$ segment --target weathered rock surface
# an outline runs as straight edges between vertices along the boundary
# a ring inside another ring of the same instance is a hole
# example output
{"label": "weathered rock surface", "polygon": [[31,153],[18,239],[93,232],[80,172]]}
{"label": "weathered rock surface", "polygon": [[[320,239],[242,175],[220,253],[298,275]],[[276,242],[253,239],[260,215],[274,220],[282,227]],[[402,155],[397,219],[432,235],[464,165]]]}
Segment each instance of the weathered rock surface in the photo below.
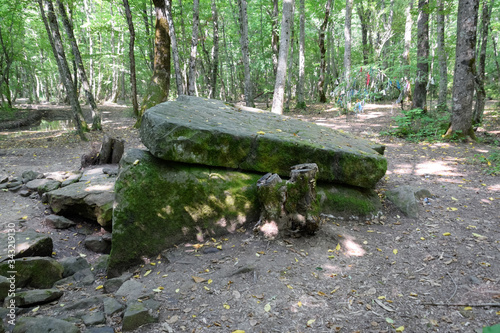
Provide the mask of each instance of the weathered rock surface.
{"label": "weathered rock surface", "polygon": [[11,281],[6,277],[0,275],[0,302],[4,302],[3,301],[8,295],[11,283]]}
{"label": "weathered rock surface", "polygon": [[48,317],[21,317],[17,319],[16,324],[12,332],[15,333],[79,333],[80,331],[75,325],[66,321],[54,318]]}
{"label": "weathered rock surface", "polygon": [[382,155],[384,147],[339,131],[267,112],[260,113],[237,110],[220,101],[188,96],[180,96],[177,101],[163,103],[148,110],[143,116],[140,132],[142,141],[154,156],[167,160],[241,169],[266,173],[275,173],[287,177],[291,166],[304,163],[316,163],[319,168],[318,180],[351,185],[372,189],[387,170],[387,161]]}
{"label": "weathered rock surface", "polygon": [[427,190],[404,185],[396,188],[392,190],[386,191],[386,195],[389,200],[396,206],[407,216],[413,218],[418,218],[418,199],[426,197],[430,198],[433,195]]}
{"label": "weathered rock surface", "polygon": [[124,314],[123,319],[122,331],[124,332],[128,331],[132,331],[140,327],[140,326],[158,321],[158,317],[153,315],[149,309],[145,307],[143,303],[137,302],[129,305],[126,310]]}
{"label": "weathered rock surface", "polygon": [[29,307],[37,305],[44,304],[51,302],[60,298],[64,293],[58,289],[36,289],[34,290],[29,290],[25,291],[17,292],[15,298],[15,303],[17,307]]}
{"label": "weathered rock surface", "polygon": [[31,190],[37,192],[41,195],[44,193],[52,191],[57,189],[61,186],[61,182],[57,181],[58,180],[47,179],[43,178],[45,179],[35,179],[30,181],[26,183],[26,187]]}
{"label": "weathered rock surface", "polygon": [[109,279],[105,281],[104,285],[104,289],[106,293],[113,293],[117,291],[123,284],[126,281],[132,277],[132,273],[126,273],[118,277]]}
{"label": "weathered rock surface", "polygon": [[133,149],[126,152],[121,161],[121,170],[115,186],[116,202],[113,214],[113,240],[108,269],[108,277],[117,276],[132,265],[140,262],[140,257],[157,254],[162,250],[184,240],[198,239],[198,241],[221,234],[235,231],[246,222],[257,220],[256,189],[255,185],[261,174],[243,173],[225,169],[218,169],[165,161],[156,158],[144,150]]}
{"label": "weathered rock surface", "polygon": [[102,253],[109,254],[109,253],[111,249],[111,242],[107,240],[101,236],[87,236],[84,242],[84,246],[90,250],[98,253]]}
{"label": "weathered rock surface", "polygon": [[89,219],[96,220],[104,229],[111,230],[111,225],[114,195],[113,190],[114,182],[115,178],[111,178],[103,173],[101,168],[96,168],[85,173],[81,176],[80,181],[47,193],[47,197],[49,205],[56,214],[66,215],[74,215],[76,214]]}
{"label": "weathered rock surface", "polygon": [[62,279],[63,267],[61,264],[54,259],[47,257],[32,257],[28,258],[16,259],[13,267],[10,267],[9,263],[7,262],[0,264],[0,275],[10,277],[9,271],[13,271],[15,268],[16,284],[17,288],[31,287],[34,288],[50,288],[58,280]]}
{"label": "weathered rock surface", "polygon": [[60,260],[59,259],[59,263],[63,266],[64,270],[63,273],[63,277],[73,276],[76,272],[86,269],[90,268],[90,266],[86,259],[82,257],[78,256],[79,257],[67,257]]}
{"label": "weathered rock surface", "polygon": [[45,217],[45,223],[47,223],[51,225],[56,229],[66,229],[76,225],[76,223],[67,218],[66,218],[62,216],[52,214]]}
{"label": "weathered rock surface", "polygon": [[[27,229],[15,233],[16,244],[14,257],[19,258],[33,256],[51,256],[53,249],[53,241],[51,237],[45,234],[39,233],[31,229]],[[8,248],[5,246],[0,249],[0,262],[9,259],[7,255]],[[0,244],[8,244],[8,233],[0,233]]]}

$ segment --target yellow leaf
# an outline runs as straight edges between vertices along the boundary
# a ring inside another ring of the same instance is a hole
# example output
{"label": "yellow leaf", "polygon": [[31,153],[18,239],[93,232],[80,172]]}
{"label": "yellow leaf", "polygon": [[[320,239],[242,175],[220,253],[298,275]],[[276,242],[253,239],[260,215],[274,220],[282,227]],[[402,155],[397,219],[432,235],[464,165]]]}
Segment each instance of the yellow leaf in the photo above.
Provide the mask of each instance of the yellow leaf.
{"label": "yellow leaf", "polygon": [[103,285],[100,285],[96,287],[95,290],[98,290],[103,289]]}
{"label": "yellow leaf", "polygon": [[419,296],[415,293],[410,293],[410,296],[416,297]]}
{"label": "yellow leaf", "polygon": [[472,307],[464,307],[465,312],[466,311],[468,311],[472,310]]}
{"label": "yellow leaf", "polygon": [[224,304],[223,307],[226,309],[230,309],[230,306],[228,304]]}
{"label": "yellow leaf", "polygon": [[282,130],[280,129],[276,129],[277,132],[282,132]]}
{"label": "yellow leaf", "polygon": [[499,315],[500,315],[500,311],[497,311],[496,314]]}
{"label": "yellow leaf", "polygon": [[307,326],[311,326],[315,321],[317,319],[312,319],[307,322]]}
{"label": "yellow leaf", "polygon": [[444,235],[442,236],[449,236],[452,234],[448,232],[446,232],[442,234]]}
{"label": "yellow leaf", "polygon": [[287,285],[287,288],[292,289],[294,288],[290,285]]}
{"label": "yellow leaf", "polygon": [[265,133],[266,132],[260,131],[258,131],[257,134],[264,135]]}
{"label": "yellow leaf", "polygon": [[179,293],[180,289],[179,288],[174,291],[177,293]]}
{"label": "yellow leaf", "polygon": [[213,281],[214,280],[210,279],[207,281],[207,284],[211,284]]}
{"label": "yellow leaf", "polygon": [[403,327],[405,326],[401,326],[397,328],[396,327],[396,332],[403,332],[405,328]]}
{"label": "yellow leaf", "polygon": [[204,289],[208,291],[211,291],[209,290],[211,289],[206,286],[204,286]]}
{"label": "yellow leaf", "polygon": [[297,258],[294,259],[296,260],[294,261],[299,262]]}
{"label": "yellow leaf", "polygon": [[399,252],[398,251],[397,249],[394,249],[393,252],[395,255]]}
{"label": "yellow leaf", "polygon": [[379,248],[376,249],[380,252],[381,252],[383,251]]}
{"label": "yellow leaf", "polygon": [[330,253],[335,251],[331,249],[330,249],[327,251]]}
{"label": "yellow leaf", "polygon": [[234,330],[236,331],[232,331],[232,333],[245,333],[245,331],[243,330]]}
{"label": "yellow leaf", "polygon": [[339,251],[341,247],[339,243],[338,245],[337,243],[336,250]]}
{"label": "yellow leaf", "polygon": [[453,197],[451,197],[452,200],[457,201],[459,200]]}
{"label": "yellow leaf", "polygon": [[379,296],[378,299],[381,300],[385,299],[387,297],[383,296]]}
{"label": "yellow leaf", "polygon": [[425,240],[425,238],[423,237],[419,238],[422,240]]}
{"label": "yellow leaf", "polygon": [[216,248],[220,250],[222,250],[222,246],[220,245],[219,244]]}
{"label": "yellow leaf", "polygon": [[207,280],[201,277],[193,276],[192,277],[195,283],[200,283],[205,281]]}
{"label": "yellow leaf", "polygon": [[269,312],[271,309],[271,305],[268,303],[267,303],[264,308],[265,312]]}
{"label": "yellow leaf", "polygon": [[324,292],[320,291],[318,291],[318,295],[322,296],[326,296],[326,294]]}
{"label": "yellow leaf", "polygon": [[149,270],[145,272],[147,273],[144,274],[144,277],[148,276],[151,272],[153,270]]}
{"label": "yellow leaf", "polygon": [[459,208],[451,207],[447,207],[447,210],[450,211],[457,211],[458,209]]}
{"label": "yellow leaf", "polygon": [[[300,301],[297,303],[298,307],[301,307],[302,305],[301,301]],[[498,314],[498,313],[497,312],[497,314]]]}

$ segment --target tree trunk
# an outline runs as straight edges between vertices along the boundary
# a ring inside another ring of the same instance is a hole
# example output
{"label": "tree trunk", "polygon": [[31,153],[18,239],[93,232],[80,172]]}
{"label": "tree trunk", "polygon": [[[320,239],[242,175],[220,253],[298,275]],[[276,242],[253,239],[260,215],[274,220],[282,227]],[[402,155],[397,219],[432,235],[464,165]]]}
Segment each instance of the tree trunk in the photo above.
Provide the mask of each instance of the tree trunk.
{"label": "tree trunk", "polygon": [[227,44],[227,39],[225,33],[225,26],[223,17],[221,17],[222,29],[223,38],[224,50],[226,61],[226,63],[229,63],[229,71],[230,71],[228,80],[228,84],[231,88],[228,88],[228,96],[229,94],[232,100],[236,94],[234,89],[236,88],[234,73],[235,72],[233,59],[231,55],[229,54]]}
{"label": "tree trunk", "polygon": [[350,100],[347,100],[347,92],[350,88],[351,72],[351,21],[353,4],[353,0],[346,0],[346,12],[345,17],[344,36],[345,40],[344,59],[344,65],[345,73],[344,71],[345,89],[346,93],[345,95],[346,101],[345,106],[346,104],[347,109],[350,109]]}
{"label": "tree trunk", "polygon": [[326,52],[325,43],[325,32],[327,28],[329,16],[332,4],[332,0],[327,0],[325,11],[325,15],[324,20],[320,28],[319,33],[319,38],[320,60],[320,71],[318,85],[319,103],[326,103],[327,101],[325,91],[325,83],[326,63],[325,56]]}
{"label": "tree trunk", "polygon": [[491,10],[490,8],[493,8],[494,0],[492,0],[489,8],[488,4],[488,0],[483,0],[482,20],[482,24],[481,28],[482,32],[482,40],[480,41],[481,45],[479,56],[479,61],[477,70],[476,81],[477,81],[476,88],[476,100],[475,107],[473,115],[473,125],[478,126],[482,121],[484,111],[485,103],[486,93],[484,85],[485,77],[485,70],[486,52],[488,37],[490,18]]}
{"label": "tree trunk", "polygon": [[371,12],[368,4],[367,9],[364,9],[362,1],[358,3],[358,8],[357,12],[361,23],[362,40],[363,60],[363,64],[366,65],[370,62],[368,58],[369,53],[368,36],[369,24],[371,17]]}
{"label": "tree trunk", "polygon": [[299,9],[300,15],[299,40],[299,79],[297,95],[298,97],[296,108],[301,109],[305,109],[306,107],[304,96],[305,72],[305,0],[300,0],[300,5]]}
{"label": "tree trunk", "polygon": [[244,86],[246,106],[252,107],[256,106],[254,104],[252,86],[250,71],[249,47],[248,34],[248,27],[247,4],[247,0],[239,0],[240,27],[240,42],[242,53],[242,58],[244,66],[244,78],[245,86]]}
{"label": "tree trunk", "polygon": [[291,25],[293,20],[294,0],[283,0],[282,18],[279,50],[278,65],[272,105],[272,113],[281,114],[283,113],[284,92],[286,78],[287,64],[287,60],[289,48]]}
{"label": "tree trunk", "polygon": [[440,78],[439,83],[438,108],[441,110],[448,110],[447,105],[447,86],[448,82],[447,75],[447,56],[445,48],[445,25],[444,4],[444,0],[438,0],[437,25],[437,40],[438,50],[439,70],[439,74]]}
{"label": "tree trunk", "polygon": [[144,0],[143,1],[142,16],[145,28],[147,39],[148,53],[147,51],[148,56],[145,58],[147,59],[146,63],[150,70],[153,71],[154,65],[154,42],[153,38],[150,37],[150,25],[152,30],[152,24],[149,23],[150,18],[148,14],[149,11],[148,8],[150,1]]}
{"label": "tree trunk", "polygon": [[166,16],[168,23],[170,34],[170,39],[175,72],[177,92],[178,96],[183,94],[183,89],[182,74],[180,66],[179,51],[178,52],[177,39],[173,19],[171,11],[171,0],[166,0],[166,6],[165,8],[166,12]]}
{"label": "tree trunk", "polygon": [[165,9],[166,5],[165,0],[154,0],[155,11],[156,15],[155,34],[155,46],[154,69],[152,78],[148,85],[146,93],[142,102],[138,120],[135,125],[135,127],[139,127],[141,122],[141,118],[145,111],[153,106],[166,101],[168,98],[170,86],[170,75],[171,71],[170,62],[170,42],[169,29]]}
{"label": "tree trunk", "polygon": [[219,35],[218,18],[218,14],[215,0],[212,0],[211,8],[212,12],[213,28],[213,45],[211,55],[212,60],[211,79],[209,95],[209,98],[215,98],[217,83],[217,76],[219,61]]}
{"label": "tree trunk", "polygon": [[419,0],[418,5],[419,10],[418,23],[417,43],[418,48],[417,53],[417,68],[412,108],[414,109],[418,108],[427,111],[427,87],[429,71],[429,7],[429,0]]}
{"label": "tree trunk", "polygon": [[409,72],[410,60],[410,51],[412,32],[412,24],[413,26],[412,16],[411,12],[413,8],[413,4],[414,0],[410,0],[408,6],[405,11],[406,18],[404,38],[404,51],[402,56],[404,61],[404,66],[405,64],[408,68],[407,70],[407,74],[408,78],[410,76]]}
{"label": "tree trunk", "polygon": [[278,62],[279,46],[278,23],[279,17],[278,0],[273,0],[273,9],[271,17],[271,42],[272,52],[273,70],[274,74],[276,77]]}
{"label": "tree trunk", "polygon": [[[497,42],[498,36],[494,37],[492,37],[492,41],[493,51],[495,61],[497,72],[497,82],[499,86],[499,90],[500,88],[500,65],[498,60],[499,56],[498,52],[497,51]],[[490,28],[490,32],[492,32],[491,30],[491,26]]]}
{"label": "tree trunk", "polygon": [[83,119],[83,116],[80,105],[77,98],[68,64],[66,58],[57,20],[52,2],[49,0],[45,0],[48,9],[46,16],[42,0],[38,0],[39,5],[43,22],[47,31],[49,38],[58,67],[60,75],[65,87],[69,101],[71,104],[72,114],[77,132],[81,139],[85,141],[87,140],[84,134],[84,130],[86,130],[86,124],[80,119],[80,115]]}
{"label": "tree trunk", "polygon": [[292,18],[291,23],[291,30],[290,53],[288,59],[288,68],[287,89],[287,96],[285,110],[288,111],[290,110],[290,102],[292,98],[292,92],[293,64],[294,42],[294,22]]}
{"label": "tree trunk", "polygon": [[475,65],[475,55],[476,37],[478,14],[479,0],[459,0],[457,19],[457,33],[456,52],[453,87],[452,98],[452,109],[451,124],[445,136],[450,138],[453,134],[461,137],[465,137],[469,136],[475,140],[475,135],[472,126],[472,109],[474,90]]}
{"label": "tree trunk", "polygon": [[131,96],[134,114],[137,118],[139,115],[139,110],[137,96],[137,90],[135,62],[134,43],[135,45],[135,31],[134,27],[131,13],[129,5],[128,0],[123,0],[123,5],[124,5],[127,22],[130,35],[129,44],[129,56],[130,74],[131,92],[132,96]]}
{"label": "tree trunk", "polygon": [[97,107],[86,73],[76,39],[73,32],[73,27],[69,20],[67,15],[66,10],[61,0],[56,0],[68,38],[70,42],[72,49],[77,68],[77,71],[80,77],[82,83],[82,87],[86,96],[88,102],[90,106],[92,115],[92,130],[102,130],[101,119],[101,113]]}
{"label": "tree trunk", "polygon": [[192,32],[191,49],[189,66],[188,87],[188,95],[196,95],[196,62],[197,50],[199,27],[199,0],[193,0],[193,25]]}
{"label": "tree trunk", "polygon": [[94,40],[93,35],[91,32],[91,28],[92,10],[90,6],[90,0],[84,0],[84,5],[86,21],[86,29],[88,42],[89,52],[89,73],[88,80],[90,84],[94,98],[96,99],[95,92],[95,87],[93,86],[94,74],[94,63],[93,56],[94,52],[93,48]]}

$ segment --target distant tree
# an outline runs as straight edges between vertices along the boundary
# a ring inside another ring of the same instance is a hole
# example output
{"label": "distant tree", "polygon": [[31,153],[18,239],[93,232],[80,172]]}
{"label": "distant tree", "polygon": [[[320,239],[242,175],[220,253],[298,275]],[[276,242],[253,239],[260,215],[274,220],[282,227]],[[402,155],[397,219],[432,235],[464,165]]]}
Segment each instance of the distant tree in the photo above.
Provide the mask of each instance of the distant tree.
{"label": "distant tree", "polygon": [[445,25],[444,0],[438,0],[437,7],[437,41],[439,68],[439,86],[438,103],[438,107],[442,110],[448,110],[447,105],[447,89],[448,81],[447,74],[448,70],[447,65],[447,56],[445,48]]}
{"label": "distant tree", "polygon": [[325,84],[326,66],[325,53],[326,55],[325,40],[325,34],[328,24],[329,17],[332,4],[332,0],[327,0],[325,8],[325,16],[322,24],[319,30],[319,38],[320,60],[320,71],[318,85],[319,103],[326,103],[327,101],[325,91]]}
{"label": "distant tree", "polygon": [[296,108],[305,109],[306,105],[304,99],[304,94],[305,72],[305,0],[300,0],[299,15],[300,15],[299,38],[299,78],[297,96],[297,103]]}
{"label": "distant tree", "polygon": [[199,27],[199,0],[193,0],[193,23],[192,30],[191,49],[189,66],[188,85],[188,95],[196,95],[196,68],[197,50]]}
{"label": "distant tree", "polygon": [[[344,51],[344,78],[346,86],[346,90],[348,90],[351,82],[351,47],[352,43],[351,38],[351,22],[352,16],[353,0],[346,0],[346,9],[344,31],[345,46]],[[350,108],[350,103],[348,103],[346,108]]]}
{"label": "distant tree", "polygon": [[128,27],[130,35],[129,42],[129,55],[130,77],[131,89],[132,99],[132,103],[134,115],[137,117],[139,116],[139,110],[137,96],[136,70],[134,47],[135,43],[135,31],[133,23],[132,16],[128,0],[123,0]]}
{"label": "distant tree", "polygon": [[172,5],[171,0],[166,0],[166,5],[165,9],[166,11],[166,16],[170,32],[170,37],[172,53],[175,72],[177,92],[178,96],[183,94],[183,87],[182,74],[180,64],[179,52],[178,47],[177,38],[174,25],[171,8]]}
{"label": "distant tree", "polygon": [[478,16],[479,0],[459,0],[457,19],[457,36],[453,87],[452,98],[452,107],[451,124],[445,136],[450,137],[454,135],[464,138],[468,136],[475,140],[475,135],[472,126],[472,122],[473,110],[472,110],[476,70],[475,63],[476,54],[475,56],[476,37]]}
{"label": "distant tree", "polygon": [[413,93],[413,101],[412,108],[414,109],[418,108],[427,111],[427,87],[429,72],[429,49],[430,51],[429,42],[429,0],[419,0],[418,3],[419,14],[417,22],[417,67],[414,92]]}
{"label": "distant tree", "polygon": [[244,75],[245,87],[244,89],[246,106],[255,107],[253,97],[252,84],[250,72],[249,45],[248,34],[248,27],[247,4],[247,0],[239,0],[239,7],[240,29],[240,42],[244,67]]}

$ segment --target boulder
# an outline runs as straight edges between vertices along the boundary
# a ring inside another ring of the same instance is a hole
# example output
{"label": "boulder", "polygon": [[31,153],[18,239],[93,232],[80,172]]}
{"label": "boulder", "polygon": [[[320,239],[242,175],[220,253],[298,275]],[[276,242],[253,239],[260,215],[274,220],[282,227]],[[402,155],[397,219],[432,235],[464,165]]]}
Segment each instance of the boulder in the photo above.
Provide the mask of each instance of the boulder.
{"label": "boulder", "polygon": [[122,331],[124,332],[128,331],[132,331],[138,328],[143,325],[156,322],[158,321],[158,317],[152,315],[152,311],[145,307],[145,305],[139,302],[136,302],[129,305],[126,310],[123,317]]}
{"label": "boulder", "polygon": [[125,309],[125,305],[124,305],[114,298],[110,297],[108,297],[103,300],[104,309],[104,313],[108,316],[112,316],[116,313],[124,310]]}
{"label": "boulder", "polygon": [[[15,274],[16,280],[16,287],[19,288],[29,287],[36,288],[50,288],[54,283],[62,278],[63,266],[54,259],[47,257],[31,257],[27,258],[16,259],[13,265],[6,262],[0,264],[0,275],[8,277]],[[16,272],[14,274],[8,273],[12,271]]]}
{"label": "boulder", "polygon": [[116,201],[113,216],[113,238],[108,270],[108,277],[119,276],[122,272],[133,265],[141,262],[140,256],[156,255],[164,249],[183,241],[196,239],[201,242],[210,237],[234,231],[248,221],[257,221],[258,211],[255,185],[261,175],[253,173],[244,173],[226,169],[212,168],[166,161],[156,158],[146,151],[135,149],[126,152],[120,163],[121,169],[115,185]]}
{"label": "boulder", "polygon": [[84,241],[84,246],[88,249],[95,252],[100,253],[109,254],[111,247],[111,243],[110,241],[106,241],[102,236],[87,236],[85,240]]}
{"label": "boulder", "polygon": [[16,324],[12,332],[15,333],[79,333],[80,331],[75,325],[66,321],[54,318],[41,316],[42,317],[21,317],[17,319]]}
{"label": "boulder", "polygon": [[22,172],[22,178],[24,183],[37,179],[41,179],[44,178],[44,174],[42,173],[30,170],[29,170]]}
{"label": "boulder", "polygon": [[29,290],[25,291],[17,292],[15,296],[15,303],[17,307],[31,307],[37,305],[45,304],[51,302],[60,298],[64,293],[58,289],[36,289],[34,290]]}
{"label": "boulder", "polygon": [[57,181],[58,180],[46,179],[35,179],[26,183],[26,187],[32,191],[36,191],[41,195],[44,193],[52,191],[57,189],[61,186],[61,182]]}
{"label": "boulder", "polygon": [[220,101],[188,96],[180,96],[176,101],[166,102],[153,107],[146,111],[142,119],[140,131],[141,140],[154,156],[166,160],[240,169],[268,173],[275,173],[287,177],[291,166],[304,163],[316,163],[319,168],[318,180],[350,185],[372,189],[387,170],[387,160],[381,155],[385,147],[346,133],[306,122],[267,112],[257,112],[241,111],[226,105]]}
{"label": "boulder", "polygon": [[76,225],[76,223],[62,216],[60,216],[52,214],[45,217],[45,223],[52,225],[55,229],[66,229]]}
{"label": "boulder", "polygon": [[82,257],[78,256],[76,257],[69,257],[63,258],[58,262],[63,266],[64,270],[63,273],[63,277],[73,276],[76,272],[86,269],[90,268],[90,266],[86,259]]}
{"label": "boulder", "polygon": [[[15,233],[16,243],[14,258],[18,258],[34,256],[51,256],[53,251],[53,241],[51,237],[45,234],[39,233],[31,229],[27,229]],[[7,255],[8,248],[6,246],[0,249],[0,262],[9,259]],[[4,244],[8,244],[8,234],[4,233],[0,233],[0,243]]]}
{"label": "boulder", "polygon": [[430,198],[433,195],[427,190],[415,187],[405,185],[396,188],[392,190],[386,191],[386,197],[407,216],[411,218],[418,218],[418,203],[417,199],[420,199],[426,197]]}
{"label": "boulder", "polygon": [[123,284],[126,281],[132,277],[132,273],[124,273],[124,274],[118,277],[109,279],[104,283],[104,291],[107,293],[113,293],[117,291]]}
{"label": "boulder", "polygon": [[111,230],[111,225],[114,195],[113,190],[114,182],[114,178],[103,177],[95,176],[95,178],[82,176],[80,181],[47,193],[47,199],[50,206],[54,213],[63,215],[67,214],[72,215],[79,215],[87,219],[96,220],[104,229]]}

